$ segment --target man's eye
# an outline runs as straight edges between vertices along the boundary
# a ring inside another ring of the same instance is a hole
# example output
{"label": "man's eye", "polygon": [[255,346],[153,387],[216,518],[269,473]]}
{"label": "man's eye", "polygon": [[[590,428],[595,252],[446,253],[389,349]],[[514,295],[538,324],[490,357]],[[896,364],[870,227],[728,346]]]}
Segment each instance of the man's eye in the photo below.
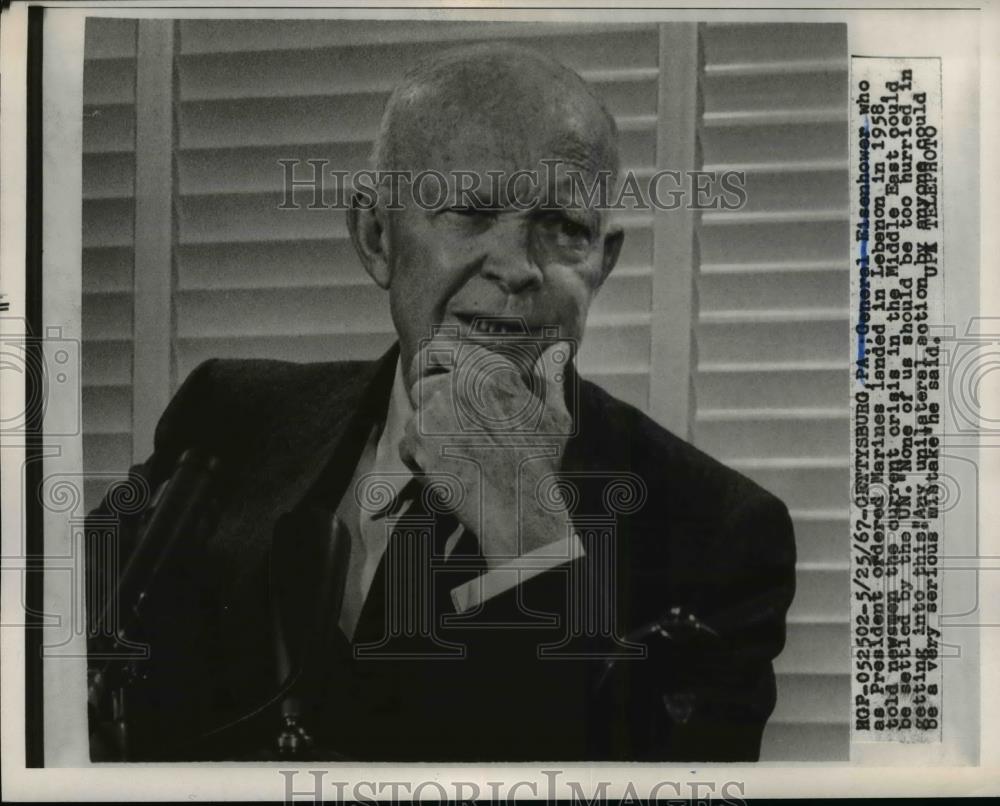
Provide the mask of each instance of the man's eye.
{"label": "man's eye", "polygon": [[554,215],[542,220],[543,226],[549,237],[555,241],[558,246],[566,248],[581,249],[589,246],[592,236],[592,230],[587,224],[564,215]]}
{"label": "man's eye", "polygon": [[496,215],[496,211],[489,208],[470,206],[452,206],[445,208],[445,212],[461,217],[474,218],[488,218],[493,219]]}
{"label": "man's eye", "polygon": [[452,206],[444,209],[445,218],[464,228],[485,229],[489,227],[496,218],[496,214],[493,210],[468,206]]}
{"label": "man's eye", "polygon": [[590,237],[590,228],[584,224],[570,219],[563,219],[561,223],[561,233],[565,236],[572,239],[581,238],[589,241]]}

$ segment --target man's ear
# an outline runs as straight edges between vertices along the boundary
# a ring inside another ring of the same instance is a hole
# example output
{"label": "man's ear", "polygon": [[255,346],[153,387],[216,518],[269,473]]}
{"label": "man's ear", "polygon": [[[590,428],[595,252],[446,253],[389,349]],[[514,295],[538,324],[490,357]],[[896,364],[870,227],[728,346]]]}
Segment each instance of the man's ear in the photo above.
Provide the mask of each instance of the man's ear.
{"label": "man's ear", "polygon": [[391,278],[389,267],[386,224],[383,211],[368,202],[363,203],[359,194],[355,194],[350,207],[347,211],[347,223],[353,245],[366,271],[381,288],[388,290]]}
{"label": "man's ear", "polygon": [[610,227],[604,238],[604,249],[602,259],[602,265],[600,283],[602,286],[616,264],[619,257],[624,240],[624,230],[619,226],[615,225]]}

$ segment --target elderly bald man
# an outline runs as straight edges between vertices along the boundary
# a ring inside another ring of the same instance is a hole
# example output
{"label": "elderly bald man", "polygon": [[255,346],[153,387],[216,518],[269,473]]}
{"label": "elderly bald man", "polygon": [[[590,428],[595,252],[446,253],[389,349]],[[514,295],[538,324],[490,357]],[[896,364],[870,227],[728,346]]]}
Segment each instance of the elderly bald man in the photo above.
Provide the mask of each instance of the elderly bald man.
{"label": "elderly bald man", "polygon": [[[448,183],[432,205],[407,178],[369,205],[358,199],[348,215],[351,238],[368,275],[386,291],[398,342],[377,362],[211,361],[194,370],[160,420],[154,456],[132,473],[154,491],[172,475],[184,450],[195,446],[218,460],[210,502],[150,596],[135,639],[152,648],[150,659],[133,665],[127,687],[129,758],[168,760],[282,758],[429,761],[630,759],[755,760],[776,695],[772,661],[783,647],[785,615],[794,591],[794,546],[788,513],[780,501],[577,375],[572,358],[584,334],[589,306],[616,263],[624,235],[604,210],[576,190],[612,181],[618,169],[615,121],[576,73],[536,52],[496,43],[450,50],[410,71],[389,99],[376,141],[375,168],[405,178],[433,170]],[[135,541],[151,514],[116,513],[111,495],[93,518],[116,518],[125,544]],[[108,708],[95,701],[95,749]]]}

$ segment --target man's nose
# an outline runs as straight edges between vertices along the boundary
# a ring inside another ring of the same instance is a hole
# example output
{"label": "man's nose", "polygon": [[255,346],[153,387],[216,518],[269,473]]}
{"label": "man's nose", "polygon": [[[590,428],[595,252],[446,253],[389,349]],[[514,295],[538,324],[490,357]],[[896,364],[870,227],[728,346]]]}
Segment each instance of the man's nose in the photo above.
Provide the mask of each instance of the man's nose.
{"label": "man's nose", "polygon": [[505,293],[513,295],[535,290],[542,285],[543,273],[531,249],[529,228],[524,221],[508,221],[494,227],[490,235],[488,250],[482,265],[482,274],[499,285]]}

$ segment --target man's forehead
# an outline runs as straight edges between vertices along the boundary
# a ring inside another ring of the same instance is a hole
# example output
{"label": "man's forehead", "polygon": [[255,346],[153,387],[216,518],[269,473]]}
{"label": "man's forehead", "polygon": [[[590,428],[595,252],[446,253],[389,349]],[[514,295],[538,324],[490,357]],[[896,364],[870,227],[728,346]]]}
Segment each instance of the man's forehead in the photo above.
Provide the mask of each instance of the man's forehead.
{"label": "man's forehead", "polygon": [[444,54],[420,76],[400,87],[391,113],[392,167],[405,170],[498,170],[511,171],[531,169],[542,159],[564,160],[582,169],[617,168],[616,135],[613,122],[589,87],[573,72],[537,53],[505,46],[461,48]]}
{"label": "man's forehead", "polygon": [[470,172],[484,176],[492,172],[512,174],[522,171],[533,171],[551,177],[572,171],[594,176],[600,170],[614,170],[613,144],[601,133],[575,126],[571,120],[525,122],[512,118],[483,120],[470,117],[461,128],[444,125],[424,128],[402,142],[397,155],[410,171],[433,170],[443,173]]}

